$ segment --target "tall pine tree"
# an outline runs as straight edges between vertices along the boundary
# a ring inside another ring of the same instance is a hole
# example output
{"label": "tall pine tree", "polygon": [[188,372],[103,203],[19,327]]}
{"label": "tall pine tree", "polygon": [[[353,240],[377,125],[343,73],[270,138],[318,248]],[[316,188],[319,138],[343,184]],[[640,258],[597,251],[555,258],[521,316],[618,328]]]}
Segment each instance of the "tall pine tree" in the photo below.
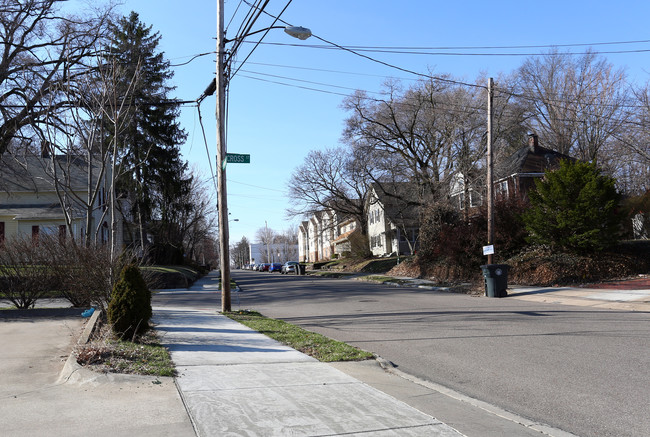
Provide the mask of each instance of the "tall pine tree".
{"label": "tall pine tree", "polygon": [[177,121],[179,106],[169,103],[168,94],[175,89],[167,84],[173,76],[169,63],[157,49],[162,36],[141,22],[137,13],[132,13],[112,24],[110,45],[107,49],[110,64],[115,67],[119,95],[126,100],[126,113],[123,117],[127,124],[117,133],[119,147],[121,168],[126,171],[117,182],[119,191],[128,194],[131,200],[132,216],[138,227],[136,235],[146,242],[152,235],[155,245],[173,246],[182,254],[182,238],[173,219],[192,206],[178,203],[178,199],[184,199],[191,185],[191,178],[187,176],[187,163],[182,160],[179,147],[186,140],[186,134]]}

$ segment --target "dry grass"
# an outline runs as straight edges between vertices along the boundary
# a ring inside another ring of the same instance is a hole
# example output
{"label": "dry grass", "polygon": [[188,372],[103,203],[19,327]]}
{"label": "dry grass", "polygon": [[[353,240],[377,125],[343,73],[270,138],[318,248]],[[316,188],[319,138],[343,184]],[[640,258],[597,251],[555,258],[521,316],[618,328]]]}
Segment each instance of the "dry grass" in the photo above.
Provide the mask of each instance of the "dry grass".
{"label": "dry grass", "polygon": [[88,344],[78,347],[75,352],[77,356],[77,362],[94,370],[100,372],[121,373],[160,376],[175,376],[175,370],[168,351],[160,343],[153,329],[142,335],[131,340],[124,340],[115,337],[108,325],[103,324]]}

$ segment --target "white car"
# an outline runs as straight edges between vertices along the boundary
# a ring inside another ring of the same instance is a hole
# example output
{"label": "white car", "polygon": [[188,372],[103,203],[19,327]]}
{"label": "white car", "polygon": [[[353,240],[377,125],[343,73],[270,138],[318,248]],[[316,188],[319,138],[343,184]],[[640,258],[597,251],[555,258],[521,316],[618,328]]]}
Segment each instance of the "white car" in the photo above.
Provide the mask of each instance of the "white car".
{"label": "white car", "polygon": [[298,268],[299,263],[294,261],[289,261],[282,265],[281,272],[283,274],[296,273]]}

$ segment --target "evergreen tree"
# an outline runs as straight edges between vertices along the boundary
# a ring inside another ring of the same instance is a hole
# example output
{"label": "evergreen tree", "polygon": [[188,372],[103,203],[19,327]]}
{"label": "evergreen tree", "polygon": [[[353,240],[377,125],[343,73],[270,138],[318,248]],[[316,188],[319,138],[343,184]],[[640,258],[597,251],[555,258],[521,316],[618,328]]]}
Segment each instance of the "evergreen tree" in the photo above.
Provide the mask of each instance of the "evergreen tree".
{"label": "evergreen tree", "polygon": [[119,68],[118,84],[119,94],[128,100],[125,127],[117,133],[122,168],[130,170],[118,181],[118,189],[131,195],[133,215],[141,227],[142,238],[146,239],[147,231],[153,232],[154,241],[174,245],[179,249],[183,242],[174,230],[174,218],[192,206],[177,203],[177,199],[184,199],[191,185],[191,177],[187,177],[187,163],[182,160],[179,147],[186,140],[186,134],[177,121],[179,110],[177,105],[169,104],[168,95],[175,88],[166,84],[173,76],[168,63],[157,49],[161,37],[159,33],[152,33],[152,26],[147,27],[140,21],[137,13],[132,12],[128,17],[124,17],[112,24],[110,45],[107,49],[111,63]]}
{"label": "evergreen tree", "polygon": [[149,321],[152,316],[151,297],[151,293],[144,280],[137,265],[131,264],[124,267],[120,275],[119,279],[115,284],[112,293],[107,312],[108,321],[111,323],[113,331],[122,337],[128,339],[146,332],[149,328]]}
{"label": "evergreen tree", "polygon": [[536,189],[529,192],[531,206],[522,216],[524,223],[529,234],[528,241],[536,243],[547,244],[554,248],[584,253],[602,249],[616,242],[620,231],[620,217],[617,213],[620,197],[616,189],[614,179],[602,174],[595,164],[564,160],[557,171],[546,171],[544,179],[535,181]]}

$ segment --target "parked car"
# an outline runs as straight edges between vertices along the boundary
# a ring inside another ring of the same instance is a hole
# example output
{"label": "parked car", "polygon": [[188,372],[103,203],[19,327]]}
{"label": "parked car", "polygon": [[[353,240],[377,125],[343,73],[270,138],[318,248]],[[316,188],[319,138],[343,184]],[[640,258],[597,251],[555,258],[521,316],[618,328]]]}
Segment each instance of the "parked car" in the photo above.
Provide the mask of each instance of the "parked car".
{"label": "parked car", "polygon": [[268,272],[270,268],[271,263],[262,263],[261,265],[260,263],[259,271],[265,272],[264,271]]}
{"label": "parked car", "polygon": [[281,272],[282,268],[282,264],[280,263],[271,263],[269,267],[269,272]]}
{"label": "parked car", "polygon": [[288,261],[282,266],[281,273],[284,274],[296,273],[297,272],[299,263],[294,261]]}

